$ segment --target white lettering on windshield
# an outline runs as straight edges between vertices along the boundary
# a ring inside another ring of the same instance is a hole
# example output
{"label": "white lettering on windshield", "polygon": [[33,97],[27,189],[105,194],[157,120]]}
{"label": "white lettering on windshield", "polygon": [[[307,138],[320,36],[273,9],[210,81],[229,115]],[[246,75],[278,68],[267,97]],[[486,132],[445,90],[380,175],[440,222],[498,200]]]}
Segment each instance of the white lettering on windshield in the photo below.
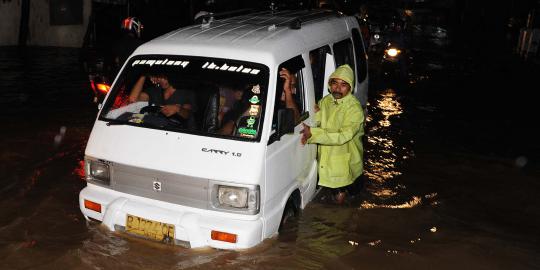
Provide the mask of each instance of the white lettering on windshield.
{"label": "white lettering on windshield", "polygon": [[226,71],[235,72],[239,72],[247,74],[257,75],[260,71],[259,69],[254,69],[246,67],[245,68],[242,64],[240,67],[235,66],[231,66],[225,63],[220,66],[215,64],[214,62],[206,62],[202,65],[201,69],[209,69]]}
{"label": "white lettering on windshield", "polygon": [[181,66],[185,69],[190,62],[188,61],[176,61],[167,59],[161,60],[145,59],[139,60],[135,60],[132,64],[132,66],[139,65],[147,65],[151,67],[154,65],[166,65],[170,66],[172,65],[177,66]]}
{"label": "white lettering on windshield", "polygon": [[[239,72],[247,74],[257,75],[261,71],[258,69],[254,69],[247,67],[242,66],[244,65],[238,66],[231,66],[225,63],[220,66],[215,64],[214,62],[205,62],[201,69],[209,69],[226,71],[233,72]],[[135,60],[132,64],[132,66],[139,65],[147,65],[151,67],[155,65],[179,66],[186,68],[190,62],[188,61],[180,61],[171,60],[167,59],[161,60],[147,59]]]}

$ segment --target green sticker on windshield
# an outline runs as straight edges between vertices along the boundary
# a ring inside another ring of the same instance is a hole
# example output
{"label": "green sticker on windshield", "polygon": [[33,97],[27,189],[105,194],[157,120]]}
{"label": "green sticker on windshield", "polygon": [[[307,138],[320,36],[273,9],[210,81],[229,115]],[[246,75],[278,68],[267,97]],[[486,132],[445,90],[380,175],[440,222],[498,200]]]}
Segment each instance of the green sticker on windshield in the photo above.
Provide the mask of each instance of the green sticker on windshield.
{"label": "green sticker on windshield", "polygon": [[238,131],[240,134],[251,135],[255,135],[257,134],[257,130],[248,128],[241,127],[243,128],[239,128]]}
{"label": "green sticker on windshield", "polygon": [[256,104],[260,102],[260,100],[257,95],[254,95],[254,96],[249,99],[249,100],[252,104]]}
{"label": "green sticker on windshield", "polygon": [[254,123],[255,125],[256,119],[257,118],[251,117],[247,119],[247,127],[249,128],[253,128]]}

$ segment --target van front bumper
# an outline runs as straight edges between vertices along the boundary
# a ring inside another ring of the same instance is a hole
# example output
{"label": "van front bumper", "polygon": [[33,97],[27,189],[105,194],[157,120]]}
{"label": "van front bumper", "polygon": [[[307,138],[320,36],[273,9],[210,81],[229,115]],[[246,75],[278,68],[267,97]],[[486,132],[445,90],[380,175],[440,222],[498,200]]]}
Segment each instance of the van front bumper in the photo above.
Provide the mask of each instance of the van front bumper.
{"label": "van front bumper", "polygon": [[[79,197],[80,209],[85,217],[99,221],[112,231],[121,231],[126,227],[127,216],[131,215],[158,222],[174,225],[175,229],[174,239],[176,244],[184,245],[192,248],[209,247],[224,249],[241,249],[253,247],[262,241],[263,221],[259,216],[249,216],[219,212],[188,207],[136,196],[90,184],[81,191]],[[210,239],[213,230],[232,234],[236,234],[236,243],[224,242]],[[101,205],[101,211],[99,212],[85,208],[85,199]]]}

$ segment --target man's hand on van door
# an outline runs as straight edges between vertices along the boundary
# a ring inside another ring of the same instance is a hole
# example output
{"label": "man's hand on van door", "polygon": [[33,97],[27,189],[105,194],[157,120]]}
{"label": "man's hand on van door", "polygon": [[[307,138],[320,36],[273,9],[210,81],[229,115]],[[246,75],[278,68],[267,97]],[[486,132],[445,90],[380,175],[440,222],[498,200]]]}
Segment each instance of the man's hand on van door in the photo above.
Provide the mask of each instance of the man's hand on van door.
{"label": "man's hand on van door", "polygon": [[312,136],[310,128],[311,127],[302,122],[303,128],[304,129],[299,132],[302,134],[301,142],[303,146],[304,145],[306,144],[308,139]]}

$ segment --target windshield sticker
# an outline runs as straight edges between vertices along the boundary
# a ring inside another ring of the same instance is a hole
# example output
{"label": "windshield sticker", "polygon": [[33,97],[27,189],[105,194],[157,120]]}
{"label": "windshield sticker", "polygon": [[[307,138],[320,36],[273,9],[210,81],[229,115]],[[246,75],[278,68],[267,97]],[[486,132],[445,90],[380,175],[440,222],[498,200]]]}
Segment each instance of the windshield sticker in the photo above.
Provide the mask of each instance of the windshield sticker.
{"label": "windshield sticker", "polygon": [[132,64],[132,66],[139,65],[147,65],[151,67],[151,66],[156,65],[160,65],[177,66],[181,66],[184,68],[191,62],[187,61],[182,61],[180,60],[178,61],[166,59],[162,60],[148,60],[144,59],[142,60],[135,60]]}
{"label": "windshield sticker", "polygon": [[252,139],[256,137],[253,135],[244,134],[240,134],[240,137],[248,138]]}
{"label": "windshield sticker", "polygon": [[260,94],[260,88],[259,84],[255,85],[254,85],[251,90],[254,94]]}
{"label": "windshield sticker", "polygon": [[250,107],[249,111],[249,115],[252,116],[257,116],[259,113],[260,105],[253,105],[253,103]]}
{"label": "windshield sticker", "polygon": [[256,119],[256,118],[252,116],[248,118],[246,122],[247,124],[247,128],[253,128],[254,123],[255,125]]}
{"label": "windshield sticker", "polygon": [[259,103],[260,101],[258,97],[258,96],[255,95],[249,99],[250,103],[255,104]]}
{"label": "windshield sticker", "polygon": [[202,67],[202,69],[209,69],[234,72],[239,72],[249,74],[256,75],[261,72],[260,71],[259,69],[254,69],[246,67],[242,65],[238,67],[236,66],[232,66],[228,65],[225,63],[222,65],[217,65],[213,62],[206,62]]}
{"label": "windshield sticker", "polygon": [[255,136],[257,134],[257,130],[248,128],[241,127],[243,128],[239,128],[238,131],[241,135]]}

